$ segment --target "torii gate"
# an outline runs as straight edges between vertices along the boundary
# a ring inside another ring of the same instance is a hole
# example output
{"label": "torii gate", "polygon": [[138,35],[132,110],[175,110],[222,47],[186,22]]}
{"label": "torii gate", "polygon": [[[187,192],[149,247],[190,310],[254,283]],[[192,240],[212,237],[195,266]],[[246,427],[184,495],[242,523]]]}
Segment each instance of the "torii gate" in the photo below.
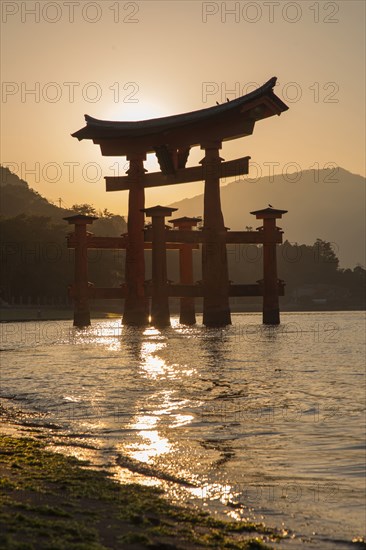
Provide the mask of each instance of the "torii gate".
{"label": "torii gate", "polygon": [[[207,326],[227,325],[231,322],[229,303],[229,284],[226,245],[227,240],[220,198],[220,177],[236,177],[248,173],[249,156],[226,162],[218,155],[224,141],[252,135],[256,121],[275,115],[279,115],[288,108],[273,92],[277,79],[274,77],[257,90],[224,104],[189,113],[136,122],[98,120],[86,115],[86,126],[72,135],[80,140],[89,139],[99,145],[103,156],[126,156],[130,163],[126,177],[106,177],[106,191],[129,190],[128,237],[126,252],[126,290],[123,323],[131,325],[144,325],[148,323],[148,310],[146,306],[144,253],[144,211],[145,207],[144,188],[204,180],[204,221],[202,246],[203,296],[203,323]],[[199,166],[185,167],[191,148],[199,145],[206,153]],[[155,152],[161,171],[147,174],[144,165],[147,153]]]}

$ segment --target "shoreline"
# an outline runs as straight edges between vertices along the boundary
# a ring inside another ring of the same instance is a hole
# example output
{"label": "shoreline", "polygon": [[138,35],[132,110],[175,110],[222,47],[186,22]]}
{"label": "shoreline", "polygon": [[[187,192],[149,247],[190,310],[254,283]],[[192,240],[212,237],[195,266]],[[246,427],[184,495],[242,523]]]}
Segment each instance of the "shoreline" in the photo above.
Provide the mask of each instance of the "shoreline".
{"label": "shoreline", "polygon": [[141,549],[192,550],[196,548],[230,548],[239,550],[262,549],[273,549],[273,544],[287,537],[287,533],[268,527],[261,523],[220,520],[194,506],[170,503],[163,489],[132,483],[122,484],[113,479],[113,474],[89,461],[76,458],[47,448],[45,428],[52,428],[37,418],[38,422],[32,422],[32,412],[23,410],[16,405],[7,405],[8,398],[0,398],[0,486],[0,547],[5,550],[47,550],[98,550]]}
{"label": "shoreline", "polygon": [[[104,465],[76,458],[60,448],[53,449],[53,430],[61,427],[50,423],[37,412],[27,411],[12,403],[12,398],[0,398],[0,488],[0,547],[5,550],[110,550],[155,548],[169,550],[189,550],[207,548],[246,550],[250,549],[299,548],[313,546],[312,538],[297,532],[297,528],[269,527],[255,520],[237,520],[217,519],[212,513],[192,504],[177,504],[170,500],[165,490],[136,482],[120,483],[113,478],[114,473]],[[136,472],[146,478],[165,479],[161,475],[161,471],[140,463],[119,454],[115,465]],[[365,540],[361,537],[342,541],[355,548],[366,548]],[[181,483],[181,479],[170,476],[166,481]]]}
{"label": "shoreline", "polygon": [[161,489],[134,484],[122,485],[111,479],[110,473],[89,468],[91,463],[46,450],[45,444],[34,437],[21,437],[5,435],[0,433],[0,484],[3,490],[0,499],[0,546],[5,550],[19,548],[34,550],[46,548],[72,550],[138,549],[149,548],[173,549],[216,548],[249,549],[267,549],[283,538],[283,534],[262,524],[222,521],[192,507],[174,505],[165,498]]}

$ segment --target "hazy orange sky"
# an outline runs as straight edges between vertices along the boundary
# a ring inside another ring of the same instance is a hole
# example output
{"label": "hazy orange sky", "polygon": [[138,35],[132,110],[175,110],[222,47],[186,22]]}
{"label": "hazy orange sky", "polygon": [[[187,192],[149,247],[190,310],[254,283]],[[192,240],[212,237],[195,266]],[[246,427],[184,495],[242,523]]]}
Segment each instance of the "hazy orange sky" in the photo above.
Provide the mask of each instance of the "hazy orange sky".
{"label": "hazy orange sky", "polygon": [[[127,161],[123,158],[102,158],[99,147],[88,141],[79,142],[69,135],[83,126],[85,113],[101,119],[138,120],[185,112],[211,106],[246,93],[274,76],[279,77],[276,92],[290,107],[289,111],[258,123],[252,136],[224,144],[220,155],[227,160],[246,155],[252,156],[252,176],[268,175],[269,163],[276,163],[274,171],[319,168],[335,163],[355,173],[365,175],[365,1],[318,2],[310,1],[245,2],[151,1],[128,2],[103,0],[98,2],[78,1],[2,2],[2,37],[1,160],[45,197],[56,202],[60,196],[65,206],[85,202],[123,214],[127,213],[127,192],[106,193],[103,176],[116,174],[117,161],[122,174]],[[146,190],[146,205],[165,204],[203,192],[203,184],[197,183]],[[189,165],[197,164],[203,155],[198,148],[191,152]],[[150,170],[157,165],[150,158],[145,166]]]}

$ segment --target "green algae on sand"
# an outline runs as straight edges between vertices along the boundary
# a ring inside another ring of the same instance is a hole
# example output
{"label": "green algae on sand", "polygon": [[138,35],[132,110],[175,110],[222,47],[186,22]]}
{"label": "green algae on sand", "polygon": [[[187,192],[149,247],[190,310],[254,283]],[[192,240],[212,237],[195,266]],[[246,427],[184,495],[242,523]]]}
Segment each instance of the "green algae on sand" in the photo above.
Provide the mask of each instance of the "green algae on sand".
{"label": "green algae on sand", "polygon": [[121,485],[112,480],[107,473],[84,468],[88,463],[45,450],[44,445],[38,441],[28,438],[17,438],[0,435],[0,547],[9,550],[21,549],[26,550],[50,549],[55,550],[86,550],[159,548],[164,549],[222,548],[241,549],[270,548],[266,543],[278,542],[281,538],[280,533],[263,525],[243,522],[225,522],[217,520],[205,513],[186,507],[172,505],[163,498],[160,490],[135,484]]}

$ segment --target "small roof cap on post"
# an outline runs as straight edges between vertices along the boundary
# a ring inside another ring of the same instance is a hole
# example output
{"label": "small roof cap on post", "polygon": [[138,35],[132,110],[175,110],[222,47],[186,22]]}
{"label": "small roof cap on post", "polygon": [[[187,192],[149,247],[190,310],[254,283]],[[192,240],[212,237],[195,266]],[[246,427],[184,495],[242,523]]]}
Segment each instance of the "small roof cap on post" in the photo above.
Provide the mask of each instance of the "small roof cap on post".
{"label": "small roof cap on post", "polygon": [[143,209],[142,211],[149,217],[162,217],[171,216],[173,212],[177,210],[177,208],[166,207],[159,205],[152,207]]}
{"label": "small roof cap on post", "polygon": [[250,212],[250,214],[255,215],[257,220],[258,219],[267,219],[282,218],[282,215],[288,212],[289,211],[285,210],[276,209],[272,207],[268,207],[266,208],[255,211]]}
{"label": "small roof cap on post", "polygon": [[100,219],[97,217],[80,214],[76,214],[74,215],[68,216],[63,218],[66,222],[67,220],[69,224],[82,225],[92,224],[95,220]]}

